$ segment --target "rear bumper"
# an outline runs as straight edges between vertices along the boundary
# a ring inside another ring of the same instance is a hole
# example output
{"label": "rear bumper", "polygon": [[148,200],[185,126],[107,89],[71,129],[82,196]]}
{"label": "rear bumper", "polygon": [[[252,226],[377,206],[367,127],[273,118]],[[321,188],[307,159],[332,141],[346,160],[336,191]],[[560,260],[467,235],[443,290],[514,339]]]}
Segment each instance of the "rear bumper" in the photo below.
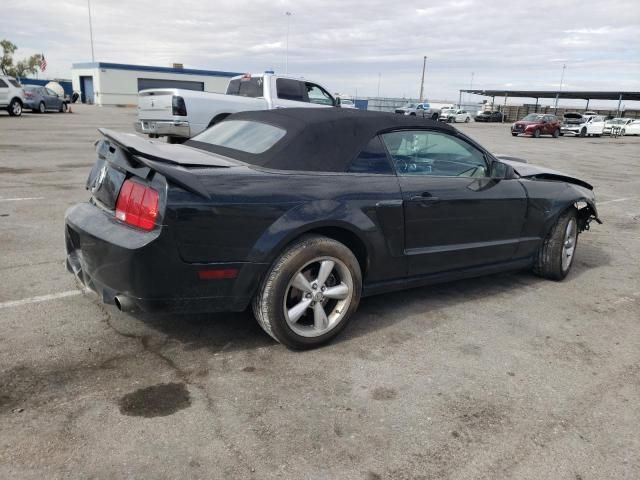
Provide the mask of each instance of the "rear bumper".
{"label": "rear bumper", "polygon": [[139,120],[134,123],[135,130],[138,132],[149,135],[162,136],[170,136],[190,138],[191,129],[188,121],[182,121],[178,120],[172,121],[148,120]]}
{"label": "rear bumper", "polygon": [[[65,216],[66,267],[84,286],[96,292],[105,304],[114,304],[116,295],[127,297],[136,308],[148,312],[196,312],[243,311],[249,303],[266,266],[262,264],[239,262],[196,264],[186,263],[180,258],[170,226],[165,225],[151,232],[142,232],[121,224],[97,207],[87,202],[70,207]],[[237,278],[209,280],[200,280],[199,271],[213,269],[238,269]]]}

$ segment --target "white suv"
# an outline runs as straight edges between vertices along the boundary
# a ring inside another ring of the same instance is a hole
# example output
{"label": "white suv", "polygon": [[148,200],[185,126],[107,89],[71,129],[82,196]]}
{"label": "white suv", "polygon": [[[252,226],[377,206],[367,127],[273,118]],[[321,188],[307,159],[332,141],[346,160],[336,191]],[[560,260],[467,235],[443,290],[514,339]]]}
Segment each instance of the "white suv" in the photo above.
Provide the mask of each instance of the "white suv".
{"label": "white suv", "polygon": [[11,116],[20,116],[22,113],[24,102],[24,92],[21,84],[17,80],[12,77],[0,75],[0,109],[6,109]]}

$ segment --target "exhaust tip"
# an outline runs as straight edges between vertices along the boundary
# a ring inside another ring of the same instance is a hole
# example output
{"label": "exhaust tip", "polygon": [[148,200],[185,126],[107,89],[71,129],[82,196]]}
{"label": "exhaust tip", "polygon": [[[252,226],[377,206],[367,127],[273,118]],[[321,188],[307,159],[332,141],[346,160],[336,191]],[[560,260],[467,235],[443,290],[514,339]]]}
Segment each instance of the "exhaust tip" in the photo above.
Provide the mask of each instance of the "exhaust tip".
{"label": "exhaust tip", "polygon": [[116,295],[114,298],[114,303],[116,307],[119,311],[124,312],[130,312],[136,310],[136,306],[134,302],[128,297],[121,295]]}

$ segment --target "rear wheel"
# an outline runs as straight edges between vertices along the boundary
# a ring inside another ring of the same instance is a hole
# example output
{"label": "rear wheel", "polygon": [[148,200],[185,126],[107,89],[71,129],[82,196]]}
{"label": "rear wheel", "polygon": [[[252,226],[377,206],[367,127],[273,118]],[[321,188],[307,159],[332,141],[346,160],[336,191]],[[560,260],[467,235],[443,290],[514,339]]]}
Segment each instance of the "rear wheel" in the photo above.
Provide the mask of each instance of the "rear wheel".
{"label": "rear wheel", "polygon": [[12,116],[20,116],[22,113],[22,103],[17,99],[13,99],[9,105],[8,110],[9,115]]}
{"label": "rear wheel", "polygon": [[539,138],[540,136],[540,130],[538,129],[536,129],[533,134],[533,135],[535,138]]}
{"label": "rear wheel", "polygon": [[553,136],[554,138],[558,138],[560,135],[560,129],[556,129],[555,131],[554,129]]}
{"label": "rear wheel", "polygon": [[38,106],[38,112],[41,113],[45,113],[46,111],[46,107],[44,102],[40,102]]}
{"label": "rear wheel", "polygon": [[358,305],[361,293],[361,272],[359,264],[353,253],[344,245],[330,238],[319,236],[306,236],[294,243],[275,261],[262,283],[252,305],[255,316],[262,328],[276,340],[290,348],[297,349],[314,348],[327,342],[336,336],[347,324]]}
{"label": "rear wheel", "polygon": [[469,123],[470,121],[470,117],[466,117],[465,119],[465,123]]}
{"label": "rear wheel", "polygon": [[534,267],[534,272],[539,276],[555,280],[561,280],[566,277],[572,265],[578,240],[578,233],[577,214],[575,208],[570,208],[560,216],[540,248]]}
{"label": "rear wheel", "polygon": [[67,103],[63,102],[60,107],[59,112],[62,113],[66,113],[68,109]]}
{"label": "rear wheel", "polygon": [[624,129],[622,129],[620,133],[621,136],[624,136],[626,134],[626,130]]}

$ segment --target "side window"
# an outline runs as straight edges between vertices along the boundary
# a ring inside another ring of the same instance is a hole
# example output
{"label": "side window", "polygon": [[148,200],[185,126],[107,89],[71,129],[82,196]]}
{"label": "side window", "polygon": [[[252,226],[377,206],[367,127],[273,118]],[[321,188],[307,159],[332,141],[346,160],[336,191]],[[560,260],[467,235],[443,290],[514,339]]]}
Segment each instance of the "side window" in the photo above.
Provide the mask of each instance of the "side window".
{"label": "side window", "polygon": [[282,78],[277,78],[276,83],[277,94],[278,98],[285,100],[290,100],[295,101],[304,102],[305,100],[302,88],[303,83],[299,81],[290,79]]}
{"label": "side window", "polygon": [[46,94],[50,96],[56,96],[56,93],[51,90],[47,88],[45,88]]}
{"label": "side window", "polygon": [[8,88],[8,85],[4,80],[0,79],[0,88]]}
{"label": "side window", "polygon": [[347,171],[353,173],[389,174],[393,173],[387,154],[379,136],[375,136],[352,162]]}
{"label": "side window", "polygon": [[11,79],[9,79],[9,83],[15,87],[20,89],[21,85],[18,81]]}
{"label": "side window", "polygon": [[486,177],[488,172],[486,161],[483,153],[472,145],[457,137],[443,133],[432,131],[407,131],[388,132],[382,135],[382,139],[392,158],[397,174],[402,175],[456,176],[465,177]]}
{"label": "side window", "polygon": [[317,85],[310,83],[305,83],[309,101],[311,103],[319,104],[328,105],[332,106],[334,104],[333,97],[329,94],[323,89]]}

